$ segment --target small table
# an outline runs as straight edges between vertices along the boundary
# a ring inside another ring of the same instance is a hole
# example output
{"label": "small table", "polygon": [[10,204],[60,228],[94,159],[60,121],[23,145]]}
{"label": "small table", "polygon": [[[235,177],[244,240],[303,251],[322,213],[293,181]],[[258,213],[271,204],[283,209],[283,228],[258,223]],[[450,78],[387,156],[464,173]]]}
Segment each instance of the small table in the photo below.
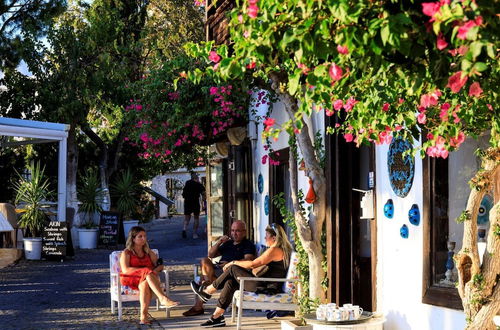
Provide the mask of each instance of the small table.
{"label": "small table", "polygon": [[355,323],[356,321],[351,320],[343,322],[341,321],[336,321],[334,322],[317,320],[314,314],[305,315],[305,319],[308,325],[312,325],[312,330],[335,330],[339,329],[346,330],[348,329],[353,330],[383,330],[383,325],[386,320],[384,316],[378,317],[372,317],[366,320]]}

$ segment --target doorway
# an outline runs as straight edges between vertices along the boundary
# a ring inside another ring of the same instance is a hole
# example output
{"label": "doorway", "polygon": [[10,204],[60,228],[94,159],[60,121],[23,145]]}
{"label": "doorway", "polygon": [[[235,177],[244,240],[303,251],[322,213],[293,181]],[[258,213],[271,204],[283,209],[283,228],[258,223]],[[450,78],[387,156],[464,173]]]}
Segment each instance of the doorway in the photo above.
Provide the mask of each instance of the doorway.
{"label": "doorway", "polygon": [[[327,163],[328,196],[331,212],[327,212],[327,253],[329,286],[328,299],[340,305],[347,303],[359,305],[366,311],[376,310],[376,218],[368,219],[363,219],[367,214],[361,210],[360,203],[365,193],[359,191],[373,191],[373,207],[375,207],[375,150],[373,146],[362,146],[358,148],[352,143],[347,143],[342,136],[331,135],[327,139],[328,158]],[[377,215],[374,208],[373,216]]]}

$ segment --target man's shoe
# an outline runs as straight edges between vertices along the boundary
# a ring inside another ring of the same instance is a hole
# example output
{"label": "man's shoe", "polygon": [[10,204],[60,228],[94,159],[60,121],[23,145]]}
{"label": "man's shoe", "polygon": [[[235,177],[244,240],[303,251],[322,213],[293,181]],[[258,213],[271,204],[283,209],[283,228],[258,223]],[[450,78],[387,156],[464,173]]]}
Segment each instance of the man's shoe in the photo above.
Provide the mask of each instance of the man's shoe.
{"label": "man's shoe", "polygon": [[211,298],[211,295],[208,294],[203,291],[206,288],[204,287],[206,286],[197,284],[195,281],[191,281],[191,288],[194,293],[205,303]]}
{"label": "man's shoe", "polygon": [[190,316],[195,316],[204,314],[204,310],[203,308],[199,309],[196,309],[193,307],[188,310],[184,312],[183,311],[183,315],[187,317]]}
{"label": "man's shoe", "polygon": [[187,234],[185,230],[183,230],[182,233],[182,238],[187,238]]}
{"label": "man's shoe", "polygon": [[205,328],[214,327],[222,327],[226,326],[224,315],[219,316],[221,317],[215,319],[212,317],[207,321],[201,324],[200,326]]}

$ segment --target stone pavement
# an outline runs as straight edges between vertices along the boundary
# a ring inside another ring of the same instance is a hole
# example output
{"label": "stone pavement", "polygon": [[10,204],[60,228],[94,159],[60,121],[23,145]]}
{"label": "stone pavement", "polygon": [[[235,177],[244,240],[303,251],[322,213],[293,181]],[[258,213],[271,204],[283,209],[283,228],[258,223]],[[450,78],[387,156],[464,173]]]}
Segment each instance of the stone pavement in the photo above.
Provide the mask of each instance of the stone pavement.
{"label": "stone pavement", "polygon": [[[21,260],[16,264],[0,270],[0,329],[136,329],[142,327],[138,324],[139,302],[124,303],[122,322],[117,320],[117,316],[110,313],[109,276],[109,255],[112,250],[101,249],[93,250],[76,250],[74,259],[62,262],[54,261],[35,261]],[[160,219],[144,225],[147,230],[151,247],[159,250],[170,272],[172,298],[181,301],[181,305],[171,310],[171,318],[167,319],[164,310],[156,311],[154,307],[149,310],[154,324],[146,328],[169,329],[200,329],[199,324],[205,321],[215,307],[215,300],[208,303],[205,315],[187,318],[181,315],[193,302],[193,295],[188,284],[193,278],[193,264],[206,255],[207,247],[206,236],[202,235],[200,239],[181,239],[182,216],[166,219]],[[262,312],[244,311],[244,329],[280,329],[279,320],[267,320]],[[228,323],[231,315],[228,310],[226,314]],[[226,329],[236,328],[229,323]]]}

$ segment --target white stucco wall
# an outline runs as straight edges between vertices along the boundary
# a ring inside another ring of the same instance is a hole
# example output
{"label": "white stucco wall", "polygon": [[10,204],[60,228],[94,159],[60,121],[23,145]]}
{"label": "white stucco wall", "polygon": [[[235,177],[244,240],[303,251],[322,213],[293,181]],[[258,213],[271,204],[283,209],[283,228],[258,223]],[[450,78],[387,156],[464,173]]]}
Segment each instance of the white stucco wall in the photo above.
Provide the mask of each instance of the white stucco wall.
{"label": "white stucco wall", "polygon": [[[269,184],[269,162],[262,164],[262,156],[269,154],[263,147],[266,141],[262,139],[262,133],[264,128],[261,122],[257,127],[257,132],[253,132],[254,139],[252,140],[253,170],[253,189],[254,193],[253,204],[253,218],[255,237],[255,241],[260,244],[264,244],[265,229],[269,222],[269,216],[265,214],[264,203],[265,196],[269,194],[270,189]],[[274,104],[270,117],[276,119],[276,127],[287,121],[288,117],[284,109],[284,105],[279,102]],[[319,129],[324,133],[324,121],[323,112],[313,114],[312,118],[306,120],[306,122],[309,126],[311,136],[313,136],[312,132]],[[289,135],[285,132],[281,132],[278,140],[271,143],[273,150],[280,150],[288,147],[288,141]],[[308,180],[303,171],[299,171],[298,176],[298,187],[303,190],[305,195],[309,187]],[[268,110],[268,105],[260,105],[255,115],[265,117]],[[264,181],[264,188],[262,194],[259,193],[257,183],[259,174],[262,174]],[[255,130],[255,122],[249,123],[249,130]],[[289,182],[284,183],[289,186]],[[252,120],[254,116],[249,117]],[[251,131],[250,136],[253,136]]]}
{"label": "white stucco wall", "polygon": [[[377,298],[378,310],[384,313],[387,319],[383,329],[416,329],[420,330],[433,329],[448,330],[462,329],[466,326],[463,312],[451,309],[422,304],[423,245],[422,219],[419,226],[411,225],[408,219],[408,212],[413,204],[417,204],[423,217],[423,196],[422,161],[418,156],[415,160],[415,174],[412,188],[406,198],[400,198],[393,192],[389,181],[387,159],[388,145],[376,146],[376,182],[377,204],[377,252],[378,256],[377,273]],[[392,199],[394,203],[394,216],[391,220],[384,215],[384,206],[388,199]],[[400,235],[400,228],[405,223],[409,229],[409,238],[403,239]]]}

